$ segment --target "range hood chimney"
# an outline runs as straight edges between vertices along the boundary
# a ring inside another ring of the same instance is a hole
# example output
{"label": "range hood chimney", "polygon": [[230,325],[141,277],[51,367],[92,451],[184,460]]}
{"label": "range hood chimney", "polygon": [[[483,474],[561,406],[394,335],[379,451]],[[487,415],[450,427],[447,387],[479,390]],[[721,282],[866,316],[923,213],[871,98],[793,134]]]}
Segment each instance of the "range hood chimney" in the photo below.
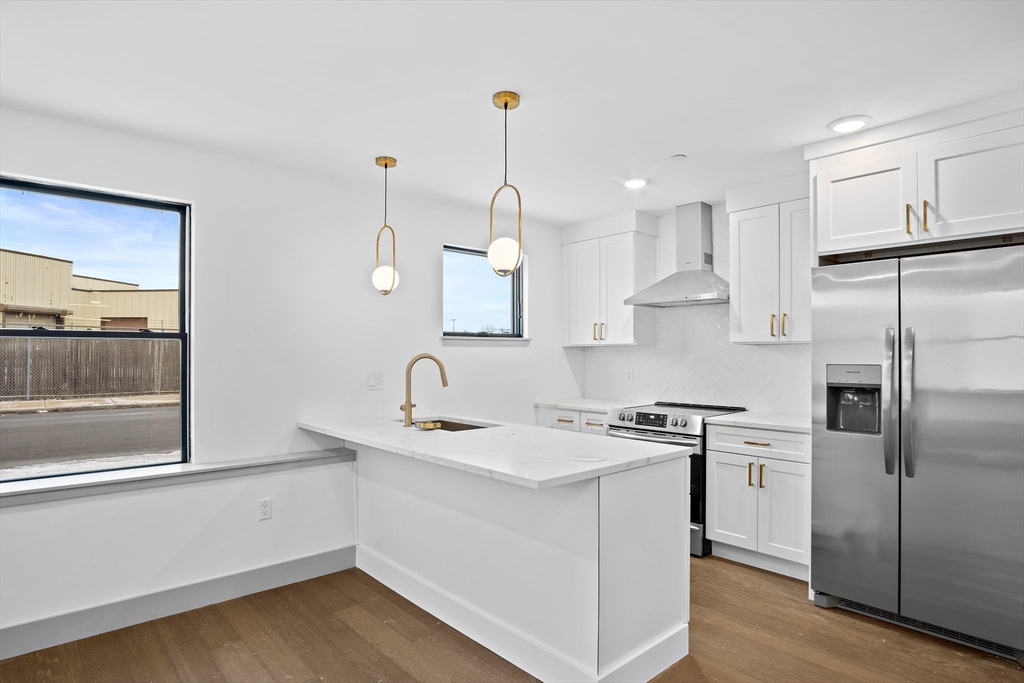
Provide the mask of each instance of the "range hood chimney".
{"label": "range hood chimney", "polygon": [[676,272],[626,299],[624,303],[628,305],[654,307],[670,307],[727,303],[729,299],[729,283],[713,272],[711,207],[702,201],[677,207],[675,215],[676,221]]}

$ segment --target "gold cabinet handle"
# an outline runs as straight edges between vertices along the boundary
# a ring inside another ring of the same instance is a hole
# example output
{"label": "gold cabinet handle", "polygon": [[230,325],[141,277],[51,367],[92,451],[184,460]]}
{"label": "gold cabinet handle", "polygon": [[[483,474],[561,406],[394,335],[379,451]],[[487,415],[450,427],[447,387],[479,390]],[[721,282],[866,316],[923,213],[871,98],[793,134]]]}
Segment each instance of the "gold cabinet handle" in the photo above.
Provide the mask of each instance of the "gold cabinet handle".
{"label": "gold cabinet handle", "polygon": [[764,481],[764,470],[765,466],[763,463],[759,465],[759,488],[765,488]]}
{"label": "gold cabinet handle", "polygon": [[597,341],[598,339],[597,333],[598,323],[593,323],[593,331],[592,336],[594,341]]}
{"label": "gold cabinet handle", "polygon": [[599,336],[600,340],[605,340],[605,323],[601,322],[603,323],[600,323],[600,334]]}
{"label": "gold cabinet handle", "polygon": [[770,317],[770,335],[771,337],[775,337],[774,327],[775,319],[775,314],[771,314]]}
{"label": "gold cabinet handle", "polygon": [[747,474],[748,486],[753,486],[752,476],[752,472],[753,462],[748,462],[747,469]]}
{"label": "gold cabinet handle", "polygon": [[561,423],[571,424],[575,421],[572,419],[559,417],[556,421],[559,423]]}
{"label": "gold cabinet handle", "polygon": [[928,201],[924,199],[923,206],[923,231],[929,231],[928,224]]}
{"label": "gold cabinet handle", "polygon": [[910,203],[906,203],[906,233],[911,235],[911,214],[912,206]]}
{"label": "gold cabinet handle", "polygon": [[781,335],[786,337],[786,320],[787,314],[783,313],[781,317]]}
{"label": "gold cabinet handle", "polygon": [[770,442],[761,442],[745,440],[743,443],[747,445],[761,446],[766,447],[770,446]]}
{"label": "gold cabinet handle", "polygon": [[589,427],[603,427],[603,422],[599,422],[588,420],[587,420],[585,424]]}

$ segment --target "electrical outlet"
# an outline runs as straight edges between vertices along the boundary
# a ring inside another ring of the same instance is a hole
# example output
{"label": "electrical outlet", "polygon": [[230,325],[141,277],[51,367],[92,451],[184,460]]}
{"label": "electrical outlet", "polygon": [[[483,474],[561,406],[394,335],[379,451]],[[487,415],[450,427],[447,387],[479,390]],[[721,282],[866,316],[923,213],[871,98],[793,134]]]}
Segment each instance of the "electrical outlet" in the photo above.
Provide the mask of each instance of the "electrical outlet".
{"label": "electrical outlet", "polygon": [[630,367],[625,370],[625,381],[630,384],[633,380],[633,371]]}
{"label": "electrical outlet", "polygon": [[368,373],[367,378],[367,390],[383,390],[383,373],[377,372],[375,373]]}
{"label": "electrical outlet", "polygon": [[272,499],[268,498],[269,499],[262,499],[258,501],[259,507],[259,512],[258,519],[261,520],[272,519]]}

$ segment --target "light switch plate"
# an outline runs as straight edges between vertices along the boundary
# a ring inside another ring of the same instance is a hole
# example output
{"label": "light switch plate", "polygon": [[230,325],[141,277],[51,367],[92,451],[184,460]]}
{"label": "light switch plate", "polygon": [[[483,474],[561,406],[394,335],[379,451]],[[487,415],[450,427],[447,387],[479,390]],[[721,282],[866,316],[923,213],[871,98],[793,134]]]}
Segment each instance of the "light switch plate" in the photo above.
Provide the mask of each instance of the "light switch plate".
{"label": "light switch plate", "polygon": [[383,390],[383,373],[377,372],[375,373],[368,373],[367,378],[367,390]]}
{"label": "light switch plate", "polygon": [[625,381],[630,384],[633,380],[633,371],[630,367],[625,370]]}

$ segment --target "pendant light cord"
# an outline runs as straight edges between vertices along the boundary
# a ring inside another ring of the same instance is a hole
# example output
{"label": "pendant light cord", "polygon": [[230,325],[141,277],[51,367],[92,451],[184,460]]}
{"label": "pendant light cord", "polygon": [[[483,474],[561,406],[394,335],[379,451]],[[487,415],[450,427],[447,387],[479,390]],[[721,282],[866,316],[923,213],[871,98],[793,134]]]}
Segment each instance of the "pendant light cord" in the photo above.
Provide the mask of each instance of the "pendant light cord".
{"label": "pendant light cord", "polygon": [[507,124],[508,102],[507,99],[504,104],[504,184],[507,185],[507,169],[508,165],[507,150]]}
{"label": "pendant light cord", "polygon": [[385,170],[384,197],[384,224],[387,225],[387,179],[388,165],[386,162],[384,166]]}

